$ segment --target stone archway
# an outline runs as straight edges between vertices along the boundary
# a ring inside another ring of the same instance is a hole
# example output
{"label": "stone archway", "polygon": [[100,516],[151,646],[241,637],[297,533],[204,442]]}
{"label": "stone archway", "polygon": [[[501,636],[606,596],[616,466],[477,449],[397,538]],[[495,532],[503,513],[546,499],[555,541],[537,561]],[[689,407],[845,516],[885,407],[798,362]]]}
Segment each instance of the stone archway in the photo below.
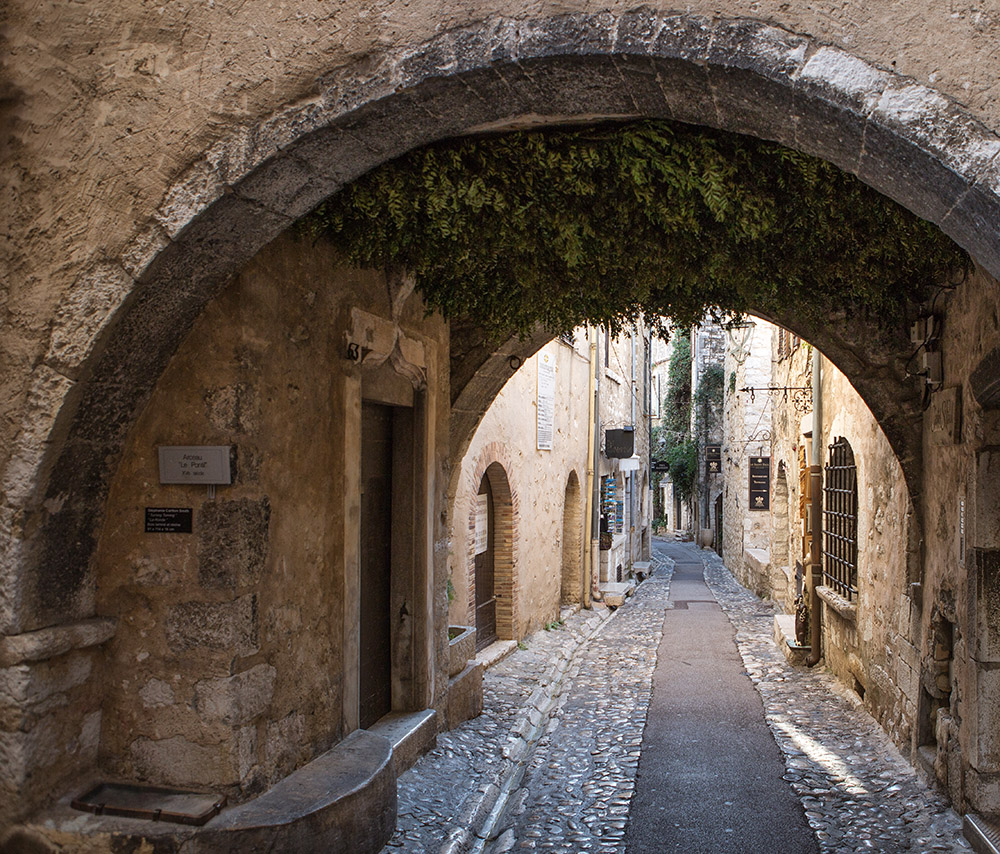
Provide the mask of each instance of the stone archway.
{"label": "stone archway", "polygon": [[560,602],[563,606],[581,603],[583,593],[582,560],[582,527],[583,523],[580,482],[575,471],[570,471],[566,481],[564,494],[562,534],[562,552]]}
{"label": "stone archway", "polygon": [[[47,352],[32,368],[23,408],[10,418],[17,432],[0,484],[3,493],[0,592],[0,632],[9,637],[45,628],[53,636],[52,649],[99,643],[111,628],[93,623],[93,556],[112,474],[120,461],[123,442],[172,355],[219,288],[266,244],[322,199],[375,166],[409,149],[444,137],[531,124],[636,117],[672,118],[772,139],[832,161],[946,230],[991,274],[1000,276],[1000,198],[991,181],[998,144],[995,134],[934,90],[811,38],[760,21],[661,14],[643,8],[629,13],[490,20],[446,31],[418,45],[389,47],[349,67],[316,70],[316,96],[275,110],[270,116],[210,140],[197,162],[164,189],[158,208],[135,210],[136,236],[119,252],[80,242],[79,251],[94,261],[67,292],[51,321]],[[879,419],[906,472],[915,501],[920,493],[920,400],[903,379],[903,339],[877,342],[849,318],[835,318],[821,328],[806,328],[799,317],[774,318],[816,344],[847,373]],[[507,359],[535,352],[542,338],[489,347],[471,324],[455,323],[452,340],[453,459],[459,458],[479,418],[510,373]]]}
{"label": "stone archway", "polygon": [[[519,23],[497,20],[441,35],[417,47],[393,51],[324,78],[322,98],[280,110],[265,122],[220,140],[164,193],[164,202],[123,255],[89,268],[65,299],[53,324],[48,355],[35,372],[22,432],[3,478],[10,526],[15,514],[26,519],[6,549],[2,629],[13,634],[89,615],[89,566],[109,479],[126,433],[171,354],[210,298],[257,250],[323,198],[378,163],[436,138],[532,123],[635,116],[668,117],[773,139],[833,161],[947,231],[988,270],[1000,275],[1000,198],[978,181],[999,145],[993,133],[932,90],[801,35],[753,20],[658,14],[646,9],[619,15],[567,15]],[[853,380],[881,422],[918,494],[918,402],[902,388],[899,362],[842,317],[840,329],[805,329],[798,318],[776,318],[823,349]],[[505,376],[502,366],[510,354],[528,355],[537,342],[512,343],[496,352],[471,334],[454,373],[454,453],[458,453]]]}

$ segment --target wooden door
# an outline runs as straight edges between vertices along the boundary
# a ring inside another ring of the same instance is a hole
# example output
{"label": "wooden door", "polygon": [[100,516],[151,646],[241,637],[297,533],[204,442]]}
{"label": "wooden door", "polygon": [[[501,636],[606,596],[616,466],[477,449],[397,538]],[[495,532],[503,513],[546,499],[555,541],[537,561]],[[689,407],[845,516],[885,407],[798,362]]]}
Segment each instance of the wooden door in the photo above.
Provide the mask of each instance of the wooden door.
{"label": "wooden door", "polygon": [[391,710],[390,582],[391,577],[392,469],[393,407],[364,402],[362,407],[360,557],[360,670],[359,725],[366,729]]}
{"label": "wooden door", "polygon": [[[477,650],[481,649],[497,640],[496,617],[496,604],[494,574],[494,547],[495,541],[494,508],[493,496],[488,477],[485,473],[479,487],[479,502],[485,502],[486,548],[475,556],[475,589],[477,644]],[[481,524],[482,511],[481,504],[477,507],[477,525]]]}

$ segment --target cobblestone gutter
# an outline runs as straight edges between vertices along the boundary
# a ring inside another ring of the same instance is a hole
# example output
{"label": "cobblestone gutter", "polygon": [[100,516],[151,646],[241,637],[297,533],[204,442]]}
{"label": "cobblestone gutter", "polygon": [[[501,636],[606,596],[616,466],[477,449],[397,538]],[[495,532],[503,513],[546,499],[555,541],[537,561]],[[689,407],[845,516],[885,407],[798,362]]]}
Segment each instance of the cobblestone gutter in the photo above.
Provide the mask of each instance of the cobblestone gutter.
{"label": "cobblestone gutter", "polygon": [[[654,568],[653,577],[640,586],[628,605],[612,613],[605,609],[565,614],[563,626],[531,635],[525,646],[489,670],[484,679],[484,713],[438,738],[438,746],[399,779],[398,829],[384,851],[460,853],[485,850],[497,854],[513,847],[517,838],[533,848],[532,840],[552,836],[550,812],[559,814],[564,824],[555,835],[569,850],[622,851],[629,802],[634,783],[671,570],[666,563]],[[648,598],[656,599],[645,607],[634,607]]]}
{"label": "cobblestone gutter", "polygon": [[943,798],[927,786],[857,699],[827,671],[790,666],[772,640],[774,609],[741,586],[713,552],[702,554],[706,582],[734,625],[737,645],[747,671],[762,698],[768,724],[785,758],[787,780],[804,805],[806,816],[824,852],[954,852],[971,850],[962,837],[962,821]]}

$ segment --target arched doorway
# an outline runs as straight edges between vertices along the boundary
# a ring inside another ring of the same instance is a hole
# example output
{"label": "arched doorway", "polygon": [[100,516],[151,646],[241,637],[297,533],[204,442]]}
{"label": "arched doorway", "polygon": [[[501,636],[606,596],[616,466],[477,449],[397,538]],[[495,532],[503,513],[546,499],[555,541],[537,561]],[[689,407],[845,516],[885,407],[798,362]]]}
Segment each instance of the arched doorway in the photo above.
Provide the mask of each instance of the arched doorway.
{"label": "arched doorway", "polygon": [[579,480],[575,471],[571,471],[567,479],[564,495],[562,534],[562,563],[560,597],[561,604],[565,606],[580,603],[582,595],[582,524],[581,493]]}
{"label": "arched doorway", "polygon": [[480,650],[500,639],[508,640],[513,637],[513,596],[514,592],[512,514],[511,490],[506,472],[500,463],[494,462],[487,467],[480,480],[473,511],[474,517],[475,543],[473,563],[473,608],[476,631],[476,648]]}
{"label": "arched doorway", "polygon": [[496,533],[495,526],[495,505],[489,475],[485,472],[481,479],[476,500],[476,541],[474,561],[474,579],[476,644],[477,650],[482,649],[497,640],[496,619],[495,562]]}

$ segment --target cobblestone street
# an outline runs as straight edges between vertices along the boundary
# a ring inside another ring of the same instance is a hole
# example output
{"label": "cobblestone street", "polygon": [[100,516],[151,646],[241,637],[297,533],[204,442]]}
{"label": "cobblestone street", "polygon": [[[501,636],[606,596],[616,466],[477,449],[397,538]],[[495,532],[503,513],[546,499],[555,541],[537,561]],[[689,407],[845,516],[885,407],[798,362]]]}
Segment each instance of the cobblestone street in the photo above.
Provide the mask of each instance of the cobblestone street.
{"label": "cobblestone street", "polygon": [[[667,608],[673,564],[662,541],[654,541],[654,571],[622,608],[564,613],[564,625],[531,635],[522,647],[487,672],[484,681],[484,714],[438,737],[438,746],[399,779],[398,829],[384,852],[500,852],[525,850],[623,853],[664,613]],[[822,852],[969,851],[961,835],[961,819],[921,780],[855,698],[824,671],[790,667],[772,640],[773,609],[739,586],[714,553],[687,545],[691,559],[704,562],[706,583],[730,619],[745,668],[761,696],[767,723],[784,757],[784,778],[799,799]]]}

